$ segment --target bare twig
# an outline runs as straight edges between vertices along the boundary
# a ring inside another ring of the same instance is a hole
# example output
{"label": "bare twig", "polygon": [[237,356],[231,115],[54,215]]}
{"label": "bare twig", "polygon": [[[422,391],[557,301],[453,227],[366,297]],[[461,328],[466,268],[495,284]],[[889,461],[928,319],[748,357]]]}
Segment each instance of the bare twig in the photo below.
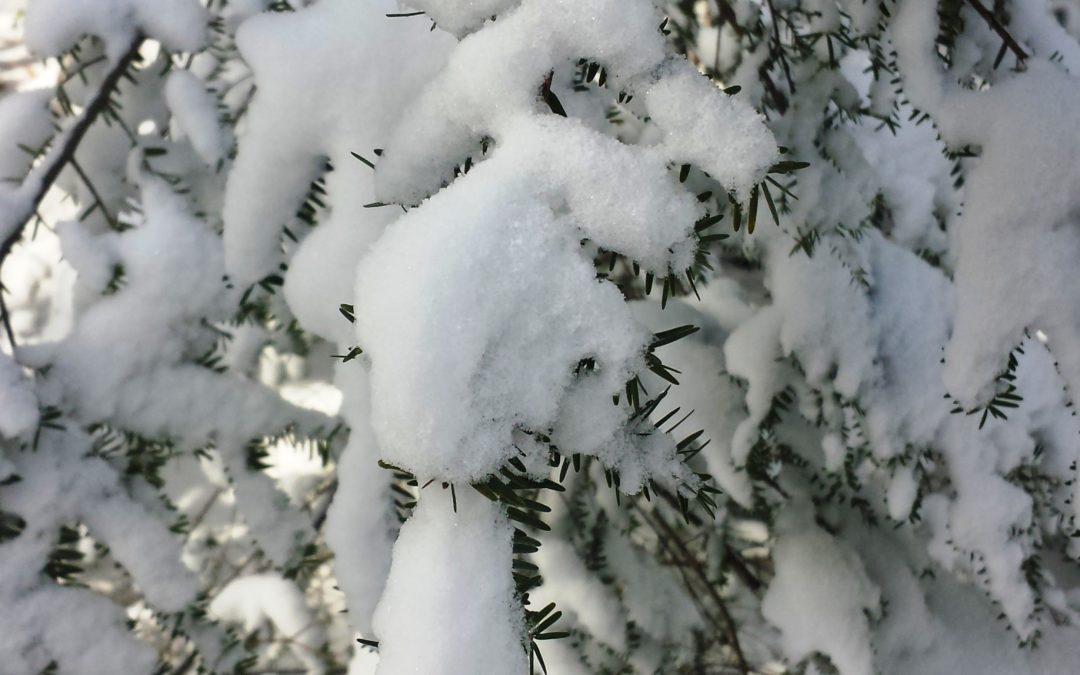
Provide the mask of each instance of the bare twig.
{"label": "bare twig", "polygon": [[979,0],[967,0],[973,8],[987,23],[994,32],[1002,39],[1005,46],[1016,55],[1017,59],[1022,62],[1029,56],[998,19],[994,12],[989,9]]}
{"label": "bare twig", "polygon": [[660,542],[678,563],[697,578],[713,600],[722,618],[725,631],[736,658],[740,672],[744,675],[750,674],[750,667],[741,648],[734,619],[730,613],[724,600],[719,594],[696,556],[685,545],[674,530],[658,512],[648,513],[638,505],[634,505],[646,520],[652,523],[660,536]]}

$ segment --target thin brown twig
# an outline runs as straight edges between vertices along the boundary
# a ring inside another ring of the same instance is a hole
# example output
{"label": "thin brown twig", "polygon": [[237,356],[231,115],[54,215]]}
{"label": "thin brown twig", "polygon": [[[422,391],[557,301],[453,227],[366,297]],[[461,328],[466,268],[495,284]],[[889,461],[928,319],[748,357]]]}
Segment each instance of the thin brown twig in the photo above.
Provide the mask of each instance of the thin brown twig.
{"label": "thin brown twig", "polygon": [[750,668],[741,647],[735,622],[724,600],[719,594],[695,555],[687,549],[674,530],[658,512],[650,514],[635,503],[635,506],[645,519],[655,524],[661,543],[676,560],[680,562],[697,577],[715,603],[722,618],[728,639],[735,654],[740,672],[744,675],[750,674]]}
{"label": "thin brown twig", "polygon": [[1022,62],[1029,56],[1009,32],[1007,28],[1000,22],[993,12],[989,9],[979,0],[968,0],[969,3],[980,16],[1003,41],[1006,46],[1014,53],[1019,61]]}

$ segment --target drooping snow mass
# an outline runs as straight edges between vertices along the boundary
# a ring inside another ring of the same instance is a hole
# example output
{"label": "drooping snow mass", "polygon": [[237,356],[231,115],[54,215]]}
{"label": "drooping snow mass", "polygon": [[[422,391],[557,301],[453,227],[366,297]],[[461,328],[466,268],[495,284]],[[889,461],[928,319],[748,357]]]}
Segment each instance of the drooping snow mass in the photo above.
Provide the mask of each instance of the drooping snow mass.
{"label": "drooping snow mass", "polygon": [[[211,370],[181,363],[191,344],[212,338],[199,332],[199,317],[223,317],[228,300],[223,281],[221,242],[205,225],[188,214],[180,198],[149,176],[142,184],[145,223],[118,236],[103,235],[84,244],[110,247],[124,271],[124,286],[113,295],[98,302],[82,315],[68,338],[57,344],[27,347],[22,355],[37,368],[49,363],[50,394],[76,401],[85,420],[113,419],[150,436],[165,435],[195,445],[213,438],[243,442],[287,421],[299,421],[308,429],[327,423],[319,414],[292,411],[270,392],[238,378],[216,376]],[[160,254],[167,241],[171,255],[163,261]]]}
{"label": "drooping snow mass", "polygon": [[[527,2],[462,40],[443,70],[405,110],[376,169],[376,192],[383,201],[424,202],[391,225],[361,261],[356,284],[357,337],[372,365],[372,427],[386,460],[425,481],[439,479],[462,485],[483,479],[520,454],[531,464],[544,463],[538,444],[517,437],[536,434],[563,449],[596,457],[621,477],[620,488],[634,494],[653,478],[666,484],[687,478],[671,438],[634,421],[628,400],[618,401],[625,384],[644,370],[649,334],[634,320],[617,288],[597,279],[594,266],[581,249],[582,241],[623,254],[659,277],[689,269],[695,261],[694,225],[706,214],[666,169],[669,163],[702,160],[723,186],[744,198],[776,157],[776,147],[757,114],[743,104],[728,100],[684,61],[668,56],[658,31],[659,17],[652,3],[595,2]],[[604,62],[608,79],[629,91],[655,90],[645,100],[662,132],[653,146],[625,145],[575,120],[558,118],[559,106],[549,99],[546,113],[536,95],[552,71],[587,51]],[[429,602],[418,619],[408,615],[399,598],[410,565],[436,552],[411,551],[412,539],[431,517],[423,496],[419,510],[402,531],[374,628],[380,639],[380,671],[513,672],[523,667],[523,652],[495,657],[496,668],[465,667],[480,657],[469,645],[472,629],[452,651],[436,648],[427,668],[400,656],[417,634],[398,627],[442,620],[441,601]],[[474,577],[501,573],[462,570],[458,564],[442,585],[465,587],[484,597]],[[462,3],[458,17],[447,4],[439,16],[461,30],[474,24],[476,7]],[[490,529],[492,514],[467,508],[456,516],[464,526]],[[478,607],[473,618],[488,626],[506,623],[506,607]],[[468,170],[480,138],[492,139],[491,155]],[[711,103],[687,114],[671,106],[696,102],[702,96]],[[430,197],[463,161],[467,167],[454,183]],[[518,641],[499,638],[497,650]],[[528,36],[548,35],[542,43]]]}
{"label": "drooping snow mass", "polygon": [[221,128],[216,98],[190,71],[179,70],[170,74],[164,90],[165,98],[174,117],[174,121],[182,134],[189,138],[195,150],[203,161],[212,167],[221,161],[230,141]]}
{"label": "drooping snow mass", "polygon": [[94,536],[107,543],[149,600],[163,611],[178,611],[194,598],[197,588],[192,574],[180,563],[179,546],[173,535],[145,507],[128,497],[117,473],[100,458],[82,457],[73,460],[69,453],[85,454],[90,448],[90,439],[83,432],[55,431],[44,437],[36,452],[13,454],[14,472],[21,479],[5,485],[0,495],[0,511],[23,515],[25,527],[13,545],[0,546],[0,567],[5,571],[0,584],[0,619],[8,629],[0,645],[0,658],[12,672],[42,672],[52,660],[64,664],[65,672],[94,672],[100,668],[145,673],[153,666],[154,652],[137,641],[125,628],[121,608],[89,590],[62,587],[42,582],[42,571],[58,527],[71,521],[84,521]]}
{"label": "drooping snow mass", "polygon": [[[609,400],[639,368],[648,335],[635,327],[617,288],[595,281],[592,265],[580,255],[575,228],[534,197],[543,175],[514,175],[499,156],[475,168],[459,187],[438,195],[393,226],[363,261],[358,278],[358,338],[373,361],[374,428],[387,459],[424,477],[466,481],[480,479],[516,454],[511,432],[516,428],[542,432],[557,427],[561,417],[596,396],[612,411],[603,422],[592,416],[594,444],[582,450],[596,452],[612,441],[620,426],[619,412]],[[576,381],[572,368],[587,357],[599,364],[596,372]],[[507,201],[496,204],[484,200],[493,190]],[[545,275],[554,266],[562,271],[556,278]],[[522,307],[531,308],[527,318],[519,314]],[[397,289],[393,294],[379,290],[388,286]],[[411,258],[428,262],[401,264]]]}
{"label": "drooping snow mass", "polygon": [[[238,47],[252,70],[258,89],[251,103],[234,168],[230,173],[224,208],[227,271],[238,286],[245,287],[278,270],[283,226],[292,225],[291,218],[329,158],[334,170],[326,175],[326,192],[332,196],[332,212],[301,248],[294,263],[304,267],[289,276],[291,304],[304,323],[320,335],[346,340],[337,306],[350,300],[355,261],[394,215],[384,210],[361,208],[376,200],[371,189],[371,170],[350,154],[355,153],[374,161],[373,149],[382,146],[410,95],[438,70],[453,40],[413,20],[388,21],[384,14],[398,10],[398,4],[389,0],[366,2],[330,0],[294,13],[261,14],[244,23],[237,34]],[[334,296],[329,305],[312,301],[327,294]]]}
{"label": "drooping snow mass", "polygon": [[[528,2],[461,42],[442,73],[406,111],[376,169],[377,186],[383,199],[417,202],[433,190],[484,134],[495,139],[492,156],[416,210],[400,219],[362,262],[357,288],[358,339],[373,360],[374,428],[386,458],[423,476],[470,481],[492,472],[516,453],[510,434],[515,428],[552,435],[557,445],[604,457],[609,466],[618,466],[631,492],[661,467],[662,444],[636,460],[625,428],[627,412],[599,402],[612,397],[640,370],[647,336],[634,324],[615,288],[593,282],[592,266],[577,250],[579,237],[624,254],[660,276],[689,268],[693,262],[692,226],[704,212],[664,169],[667,162],[703,158],[724,185],[744,196],[775,157],[776,148],[754,111],[728,99],[682,61],[665,56],[654,6],[644,2],[630,10],[600,1],[587,4]],[[657,93],[651,97],[664,137],[653,147],[627,146],[575,122],[539,112],[536,89],[548,70],[568,61],[586,48],[604,59],[613,80],[630,90],[653,86]],[[676,112],[671,101],[696,101],[703,95],[715,105],[701,118]],[[555,39],[538,46],[523,36],[537,33],[542,25]],[[591,358],[597,369],[584,377],[574,377],[575,366]],[[616,14],[622,15],[620,32],[607,32]],[[558,278],[545,274],[553,265],[564,271]],[[703,148],[690,151],[690,137]]]}
{"label": "drooping snow mass", "polygon": [[48,104],[53,92],[49,90],[38,90],[8,94],[0,99],[0,138],[4,139],[0,152],[0,179],[6,181],[20,181],[29,169],[33,157],[32,152],[40,148],[54,132],[48,116]]}
{"label": "drooping snow mass", "polygon": [[341,364],[334,380],[344,393],[343,405],[352,409],[344,415],[350,422],[350,436],[337,464],[338,487],[328,511],[325,528],[327,543],[334,552],[335,573],[346,600],[351,628],[365,635],[373,634],[371,622],[390,567],[393,532],[389,522],[392,516],[392,508],[387,496],[389,489],[385,474],[372,470],[372,464],[376,464],[380,453],[369,422],[370,399],[370,385],[368,373],[362,368],[347,368],[348,364]]}
{"label": "drooping snow mass", "polygon": [[25,377],[17,363],[5,355],[0,355],[0,435],[10,438],[19,436],[28,432],[36,427],[38,420],[38,412],[36,395],[29,379]]}
{"label": "drooping snow mass", "polygon": [[[250,105],[235,164],[230,171],[224,207],[226,270],[239,286],[248,285],[276,271],[281,261],[282,226],[300,234],[310,228],[299,220],[282,216],[296,212],[314,180],[322,176],[330,208],[290,257],[284,291],[291,310],[305,328],[335,343],[343,355],[356,344],[351,325],[340,316],[339,305],[353,302],[357,261],[395,215],[390,209],[363,208],[375,200],[372,170],[351,154],[374,160],[373,150],[383,144],[406,102],[441,66],[454,40],[415,21],[386,19],[385,14],[399,10],[397,3],[329,0],[290,14],[261,15],[245,23],[236,38],[259,87]],[[349,425],[349,438],[337,465],[338,487],[326,519],[326,539],[335,553],[335,572],[344,591],[352,629],[371,635],[371,618],[389,569],[392,539],[388,476],[376,467],[380,452],[370,427],[370,379],[359,361],[336,368],[333,382],[343,391],[342,416]],[[327,158],[333,170],[324,169]]]}
{"label": "drooping snow mass", "polygon": [[519,673],[528,670],[528,658],[523,646],[524,628],[511,573],[512,552],[510,524],[497,506],[468,489],[457,493],[455,510],[450,493],[433,485],[425,490],[410,520],[403,525],[394,548],[394,559],[386,588],[375,615],[375,630],[380,639],[378,672],[382,674],[427,673]]}
{"label": "drooping snow mass", "polygon": [[[33,160],[33,154],[45,144],[53,134],[47,107],[51,92],[47,90],[40,91],[11,93],[0,99],[0,136],[3,140],[0,146],[0,205],[4,211],[22,211],[27,197],[21,183]],[[17,225],[8,218],[0,218],[0,239],[8,237]]]}
{"label": "drooping snow mass", "polygon": [[792,660],[799,661],[816,651],[825,654],[842,674],[869,675],[874,672],[868,623],[880,610],[880,593],[868,577],[857,555],[837,544],[811,523],[806,523],[806,510],[799,514],[790,514],[778,524],[778,539],[774,554],[776,576],[762,602],[762,612],[765,618],[780,629],[783,649]]}
{"label": "drooping snow mass", "polygon": [[411,0],[406,4],[425,13],[442,29],[457,36],[461,36],[478,28],[486,21],[504,13],[518,4],[521,0],[472,0],[468,2],[441,2],[437,0]]}
{"label": "drooping snow mass", "polygon": [[662,139],[659,147],[664,158],[675,162],[692,164],[707,173],[725,187],[735,192],[740,201],[748,200],[750,190],[763,171],[776,157],[776,145],[771,137],[762,133],[762,123],[758,115],[741,100],[723,93],[709,80],[676,62],[670,65],[672,72],[663,76],[645,92],[646,106],[652,121],[659,127]]}
{"label": "drooping snow mass", "polygon": [[[753,495],[751,482],[745,471],[735,464],[732,454],[732,438],[739,424],[747,417],[745,403],[746,393],[729,373],[725,363],[722,348],[728,335],[718,323],[715,315],[699,311],[686,301],[673,300],[663,309],[654,301],[635,302],[630,305],[635,317],[656,334],[675,325],[692,325],[701,328],[697,334],[660,348],[657,352],[665,362],[673,364],[681,371],[678,377],[679,385],[670,389],[665,401],[669,405],[653,414],[659,420],[671,409],[708,411],[696,419],[710,443],[701,450],[708,472],[728,497],[744,507],[753,508]],[[661,391],[669,384],[652,374],[644,380],[648,391]],[[711,286],[703,291],[703,302],[711,290],[718,290]]]}
{"label": "drooping snow mass", "polygon": [[[951,85],[926,56],[925,31],[934,21],[912,3],[905,3],[898,61],[913,80],[931,83],[911,94],[915,103],[933,111],[947,141],[955,146],[972,145],[983,149],[967,182],[964,213],[955,225],[957,321],[947,354],[949,391],[965,405],[985,403],[994,394],[994,378],[1003,368],[1003,356],[1021,341],[1025,329],[1039,329],[1051,337],[1062,374],[1073,391],[1080,389],[1080,316],[1061,306],[1060,299],[1071,297],[1078,289],[1068,272],[1080,249],[1080,236],[1075,231],[1074,215],[1078,204],[1072,190],[1061,187],[1076,183],[1074,133],[1078,94],[1071,77],[1051,66],[1035,62],[1025,74],[1003,80],[986,92],[975,94]],[[1003,202],[999,196],[1007,190],[1014,198]]]}

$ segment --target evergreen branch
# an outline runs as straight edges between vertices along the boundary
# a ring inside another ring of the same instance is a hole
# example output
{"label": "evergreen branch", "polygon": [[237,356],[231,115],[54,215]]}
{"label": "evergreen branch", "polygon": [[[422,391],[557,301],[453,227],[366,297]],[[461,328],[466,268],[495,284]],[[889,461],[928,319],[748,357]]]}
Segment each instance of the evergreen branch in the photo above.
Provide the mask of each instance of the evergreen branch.
{"label": "evergreen branch", "polygon": [[119,221],[110,214],[103,200],[88,176],[77,162],[73,155],[70,159],[71,165],[87,188],[93,197],[97,207],[101,209],[103,216],[113,230],[119,230]]}
{"label": "evergreen branch", "polygon": [[107,60],[106,55],[101,55],[80,64],[76,70],[64,73],[58,85],[58,86],[62,86],[76,77],[85,80],[84,73],[92,66]]}
{"label": "evergreen branch", "polygon": [[[80,117],[70,129],[63,141],[51,155],[42,169],[32,172],[23,182],[21,190],[33,190],[33,194],[21,209],[6,224],[11,225],[11,231],[0,244],[0,269],[16,243],[21,239],[25,227],[65,166],[74,160],[75,153],[89,129],[100,114],[108,107],[111,95],[126,71],[136,57],[144,39],[141,34],[137,34],[129,48],[108,73],[97,91],[83,110]],[[0,302],[0,316],[13,351],[16,347],[6,304]]]}
{"label": "evergreen branch", "polygon": [[773,0],[767,0],[767,4],[772,22],[773,34],[773,38],[776,44],[779,59],[786,79],[788,84],[789,91],[793,94],[795,93],[795,87],[788,62],[783,47],[779,30],[779,16],[774,6]]}

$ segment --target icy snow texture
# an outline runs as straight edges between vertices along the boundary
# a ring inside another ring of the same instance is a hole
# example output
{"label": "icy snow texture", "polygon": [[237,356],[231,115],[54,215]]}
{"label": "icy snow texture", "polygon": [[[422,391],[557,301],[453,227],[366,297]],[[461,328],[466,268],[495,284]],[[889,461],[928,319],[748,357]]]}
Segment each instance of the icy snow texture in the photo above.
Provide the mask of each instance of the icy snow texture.
{"label": "icy snow texture", "polygon": [[393,566],[375,616],[375,630],[380,641],[378,675],[402,675],[408,673],[463,675],[474,673],[521,673],[527,671],[522,612],[514,596],[512,572],[512,527],[496,506],[468,488],[458,490],[456,513],[449,492],[433,485],[423,492],[415,512],[402,528],[394,550]]}
{"label": "icy snow texture", "polygon": [[[6,181],[10,179],[21,180],[29,168],[33,156],[25,149],[34,150],[40,148],[53,132],[48,113],[48,104],[52,94],[49,89],[8,94],[0,99],[0,145],[0,179]],[[4,185],[3,190],[9,189]]]}
{"label": "icy snow texture", "polygon": [[385,472],[377,466],[379,453],[369,421],[370,401],[370,383],[367,371],[358,364],[349,363],[338,366],[335,381],[344,393],[343,415],[350,425],[349,440],[340,457],[337,466],[338,488],[328,512],[325,528],[326,541],[335,554],[335,573],[349,609],[349,623],[355,630],[367,636],[372,633],[371,619],[390,568],[390,556],[393,539],[389,524],[393,517]]}
{"label": "icy snow texture", "polygon": [[[701,452],[706,462],[707,469],[720,489],[742,506],[752,507],[753,498],[750,480],[746,472],[735,464],[732,454],[732,439],[739,424],[746,418],[744,389],[727,372],[722,346],[728,335],[718,326],[713,325],[715,320],[708,312],[697,311],[691,303],[672,299],[663,310],[655,301],[633,302],[631,308],[637,318],[655,333],[682,325],[691,325],[701,328],[698,333],[660,348],[657,353],[664,363],[679,371],[679,385],[670,388],[664,402],[653,415],[658,420],[677,407],[683,414],[694,411],[690,419],[695,426],[704,430],[702,442],[709,441]],[[648,391],[658,393],[668,387],[668,383],[649,373],[643,380]],[[709,287],[702,291],[703,299],[709,297]],[[732,291],[724,288],[721,293]]]}
{"label": "icy snow texture", "polygon": [[[374,427],[387,459],[423,476],[466,481],[487,475],[514,454],[511,434],[515,426],[543,432],[556,425],[563,407],[577,403],[571,392],[584,390],[599,398],[612,396],[638,368],[649,335],[634,325],[618,289],[596,281],[592,264],[579,253],[575,230],[534,197],[539,176],[515,174],[500,156],[477,167],[456,189],[439,194],[391,228],[363,261],[358,280],[358,335],[373,361]],[[606,407],[617,413],[594,421],[596,444],[581,450],[595,452],[613,437],[620,425],[618,411],[607,398]],[[572,369],[581,359],[596,358],[597,372],[576,382]],[[501,204],[483,200],[494,188]]]}
{"label": "icy snow texture", "polygon": [[771,137],[762,133],[761,120],[741,100],[723,93],[712,83],[676,61],[670,75],[663,76],[645,92],[646,105],[653,122],[659,125],[662,135],[661,147],[664,156],[676,162],[693,164],[724,185],[734,190],[740,200],[747,200],[752,183],[750,179],[776,156],[776,145]]}
{"label": "icy snow texture", "polygon": [[487,20],[503,13],[518,4],[521,0],[469,0],[450,2],[443,0],[408,0],[408,5],[424,12],[442,29],[450,33],[460,36],[478,28]]}
{"label": "icy snow texture", "polygon": [[[0,98],[0,212],[20,213],[24,211],[29,192],[21,182],[32,164],[32,152],[42,147],[53,133],[47,106],[51,95],[48,90],[12,93]],[[7,238],[20,223],[14,223],[11,216],[0,217],[0,240]]]}
{"label": "icy snow texture", "polygon": [[[285,562],[297,538],[311,538],[311,527],[301,515],[286,509],[286,500],[266,476],[253,473],[246,467],[242,446],[249,441],[296,422],[301,433],[331,427],[326,417],[288,405],[270,390],[232,375],[220,375],[198,365],[182,363],[194,345],[211,346],[199,318],[226,318],[231,298],[224,286],[221,241],[206,225],[190,216],[181,198],[152,177],[141,181],[145,222],[122,234],[83,238],[80,247],[109,246],[125,271],[125,287],[93,304],[79,317],[70,334],[57,343],[22,347],[20,354],[30,366],[52,366],[42,388],[49,396],[73,403],[85,423],[107,421],[152,437],[173,438],[186,447],[201,447],[213,441],[221,451],[240,495],[240,508],[260,543],[273,559]],[[81,258],[91,260],[98,258],[86,253]]]}
{"label": "icy snow texture", "polygon": [[[964,575],[978,562],[985,586],[1022,637],[1035,631],[1033,595],[1019,568],[1034,545],[1011,534],[1033,522],[1031,497],[1004,477],[1022,464],[1032,462],[1036,438],[1044,444],[1045,462],[1053,475],[1072,476],[1076,457],[1075,436],[1079,430],[1073,417],[1065,415],[1065,399],[1049,353],[1042,345],[1026,343],[1015,380],[1025,405],[1010,414],[1008,422],[980,429],[977,417],[950,414],[945,392],[947,366],[941,359],[953,314],[953,292],[945,275],[914,255],[872,233],[862,239],[856,251],[873,282],[869,293],[847,281],[848,271],[826,252],[790,254],[785,244],[772,251],[767,276],[775,301],[738,327],[724,346],[730,371],[748,381],[747,403],[750,415],[735,432],[733,456],[741,464],[758,438],[758,426],[772,408],[773,398],[787,386],[804,386],[802,379],[823,393],[816,408],[799,411],[824,431],[820,454],[807,457],[829,472],[839,472],[847,455],[869,441],[869,450],[882,461],[897,457],[912,447],[932,447],[942,453],[953,491],[933,530],[951,542],[930,553],[942,567]],[[920,488],[913,484],[912,466],[902,464],[883,474],[888,482],[888,511],[896,518],[908,517]],[[850,413],[832,403],[834,394],[860,401],[866,422],[853,425]],[[794,356],[804,369],[797,373],[781,356]],[[1060,509],[1074,512],[1075,507],[1059,503]],[[817,289],[813,304],[807,297]]]}
{"label": "icy snow texture", "polygon": [[983,149],[968,175],[964,210],[951,229],[957,255],[956,272],[957,313],[955,328],[946,353],[948,388],[966,407],[984,403],[993,395],[993,379],[1003,368],[1003,356],[1019,343],[1026,328],[1045,331],[1071,391],[1080,391],[1080,313],[1063,305],[1061,299],[1076,297],[1080,287],[1071,271],[1080,252],[1080,236],[1076,231],[1077,200],[1075,187],[1080,181],[1074,160],[1080,149],[1075,133],[1080,95],[1075,79],[1052,66],[1036,61],[1025,72],[1003,80],[985,92],[975,93],[948,84],[930,43],[936,17],[922,2],[904,2],[897,17],[896,38],[898,61],[913,103],[931,113],[947,143],[957,146],[970,143]]}
{"label": "icy snow texture", "polygon": [[[699,160],[727,187],[744,196],[776,156],[776,147],[757,114],[743,103],[730,100],[682,60],[669,57],[657,29],[659,15],[652,3],[596,0],[587,4],[528,1],[460,42],[443,71],[405,111],[376,170],[377,193],[385,201],[419,202],[435,191],[484,135],[495,140],[492,156],[393,225],[362,262],[357,284],[357,336],[373,362],[374,430],[388,460],[424,476],[471,481],[493,471],[515,452],[510,435],[515,427],[551,435],[558,446],[598,456],[621,471],[624,488],[633,492],[651,475],[671,474],[674,455],[659,435],[647,436],[637,451],[626,427],[627,411],[607,402],[644,366],[641,357],[649,337],[632,319],[616,289],[594,282],[592,265],[579,249],[579,239],[627,255],[657,274],[684,270],[692,263],[691,227],[704,214],[692,196],[677,185],[666,167],[673,161]],[[550,69],[564,67],[585,51],[606,64],[611,82],[631,90],[654,90],[645,103],[657,118],[661,142],[649,147],[625,145],[578,122],[539,112],[536,89]],[[597,370],[576,378],[572,372],[580,361],[594,358]],[[706,102],[686,115],[677,106],[696,105],[703,96]],[[458,6],[466,23],[470,6]]]}

